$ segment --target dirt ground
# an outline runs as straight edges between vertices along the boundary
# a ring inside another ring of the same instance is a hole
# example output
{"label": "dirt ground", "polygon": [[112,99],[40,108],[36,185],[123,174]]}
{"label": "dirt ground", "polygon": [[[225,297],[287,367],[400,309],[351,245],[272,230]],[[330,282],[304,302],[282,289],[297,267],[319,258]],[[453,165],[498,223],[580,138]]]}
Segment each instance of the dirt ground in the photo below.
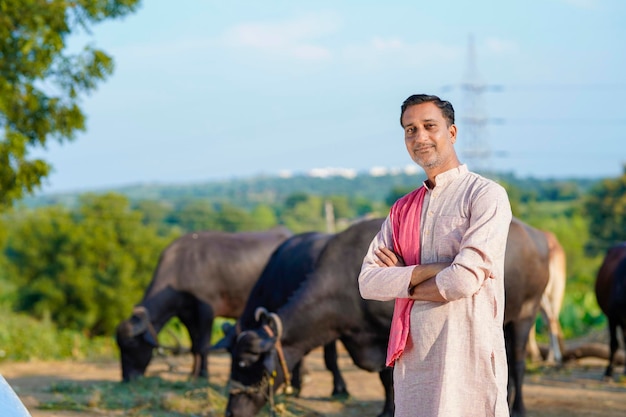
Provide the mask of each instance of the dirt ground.
{"label": "dirt ground", "polygon": [[[527,374],[524,386],[524,393],[529,417],[588,417],[592,416],[615,417],[626,417],[626,382],[603,382],[602,377],[606,361],[597,359],[570,361],[563,369],[540,368]],[[120,371],[118,362],[94,363],[65,361],[56,362],[0,363],[0,372],[14,389],[34,417],[87,417],[124,416],[120,411],[109,412],[100,410],[87,412],[42,410],[38,408],[39,402],[49,401],[52,395],[47,388],[52,384],[61,382],[88,383],[103,381],[120,381]],[[345,352],[340,352],[340,364],[352,398],[345,402],[333,401],[329,398],[331,387],[331,375],[324,369],[322,353],[319,349],[312,352],[307,359],[307,366],[311,372],[299,398],[288,400],[297,402],[300,408],[310,410],[310,416],[337,416],[374,417],[382,410],[383,390],[377,374],[369,373],[355,367]],[[191,366],[190,358],[184,357],[155,358],[148,369],[148,375],[171,379],[186,378]],[[219,353],[211,355],[209,363],[210,382],[226,384],[229,367],[229,355]],[[620,366],[617,371],[620,375],[623,370]]]}

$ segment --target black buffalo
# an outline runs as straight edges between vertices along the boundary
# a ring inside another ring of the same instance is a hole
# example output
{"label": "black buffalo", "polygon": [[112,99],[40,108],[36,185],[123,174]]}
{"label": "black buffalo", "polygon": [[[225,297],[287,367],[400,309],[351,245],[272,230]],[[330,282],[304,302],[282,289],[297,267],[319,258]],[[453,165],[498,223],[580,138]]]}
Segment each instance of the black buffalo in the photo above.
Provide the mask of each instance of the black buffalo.
{"label": "black buffalo", "polygon": [[[261,314],[246,324],[246,331],[240,333],[233,349],[230,382],[231,389],[225,416],[234,417],[249,417],[255,415],[273,394],[270,384],[276,389],[286,380],[279,354],[284,355],[287,372],[292,373],[304,356],[315,348],[340,339],[357,366],[368,371],[378,372],[385,388],[386,400],[381,416],[393,417],[393,401],[392,370],[384,365],[393,304],[362,299],[358,291],[357,280],[364,255],[370,242],[381,226],[383,218],[358,223],[332,237],[325,246],[315,264],[313,271],[289,300],[268,313]],[[283,265],[274,265],[270,261],[268,268],[283,269]]]}
{"label": "black buffalo", "polygon": [[211,231],[190,233],[177,239],[162,252],[152,280],[141,301],[134,309],[131,317],[118,325],[116,336],[121,355],[122,380],[127,381],[143,375],[152,357],[153,348],[158,346],[157,334],[171,318],[178,317],[188,330],[192,345],[191,350],[193,357],[192,377],[208,377],[207,356],[214,317],[236,318],[241,315],[250,290],[262,272],[273,251],[292,234],[286,228],[279,227],[268,231],[260,232],[232,233]]}
{"label": "black buffalo", "polygon": [[[626,241],[612,247],[607,251],[602,264],[597,274],[595,286],[596,298],[599,306],[607,318],[610,340],[609,344],[610,350],[607,368],[605,371],[605,378],[608,379],[612,378],[613,372],[613,364],[615,355],[619,346],[617,335],[617,327],[621,328],[626,347]],[[626,375],[626,365],[623,373]]]}
{"label": "black buffalo", "polygon": [[[256,414],[270,397],[269,384],[271,375],[274,389],[286,381],[276,353],[278,346],[283,351],[288,371],[292,371],[305,354],[315,348],[338,338],[342,341],[356,365],[365,370],[378,372],[384,387],[385,399],[380,417],[390,417],[394,414],[392,369],[385,366],[386,352],[394,302],[363,300],[359,294],[357,281],[363,258],[372,239],[379,230],[383,219],[376,219],[358,223],[333,237],[325,247],[316,264],[314,271],[291,299],[272,313],[259,315],[260,323],[241,334],[232,352],[231,386],[236,384],[237,390],[230,393],[226,413],[226,417],[250,417]],[[522,387],[527,337],[537,312],[548,278],[548,248],[545,234],[517,220],[513,220],[509,230],[505,266],[506,305],[505,310],[505,333],[510,380],[510,397],[514,415],[523,415]]]}
{"label": "black buffalo", "polygon": [[[288,302],[289,298],[293,295],[313,271],[316,262],[324,247],[333,235],[315,232],[309,232],[292,236],[278,247],[272,255],[265,269],[251,291],[245,308],[235,326],[231,326],[225,330],[225,337],[214,346],[214,348],[226,348],[232,353],[238,338],[244,337],[247,330],[259,328],[259,320],[271,311],[275,311]],[[337,364],[337,354],[335,340],[324,345],[324,356],[326,368],[333,374],[333,387],[332,396],[337,397],[348,396],[346,386]],[[287,379],[287,385],[294,389],[297,395],[301,389],[302,375],[301,363],[295,365],[291,377]],[[231,392],[238,392],[240,384],[234,383],[230,388]],[[242,375],[242,384],[247,384]],[[239,363],[234,363],[232,367],[238,367]]]}

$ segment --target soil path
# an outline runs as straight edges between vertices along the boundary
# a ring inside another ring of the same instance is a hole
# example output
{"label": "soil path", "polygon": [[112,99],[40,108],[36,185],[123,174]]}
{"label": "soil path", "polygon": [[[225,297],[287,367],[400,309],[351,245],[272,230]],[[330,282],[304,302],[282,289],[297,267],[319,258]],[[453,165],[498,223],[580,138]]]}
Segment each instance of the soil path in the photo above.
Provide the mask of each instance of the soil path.
{"label": "soil path", "polygon": [[[568,363],[564,368],[559,370],[548,368],[527,374],[524,387],[528,417],[626,417],[626,382],[605,382],[601,379],[606,361],[586,359]],[[52,394],[47,391],[51,384],[62,382],[79,382],[118,381],[120,377],[119,363],[115,362],[97,363],[63,361],[65,362],[0,363],[0,372],[8,381],[34,417],[87,417],[124,416],[123,412],[94,411],[90,412],[50,411],[38,409],[38,404],[52,399]],[[382,410],[383,390],[377,374],[369,373],[355,367],[344,351],[340,352],[340,364],[352,398],[346,402],[330,401],[331,377],[324,367],[322,353],[320,349],[312,352],[306,360],[310,374],[299,398],[289,400],[296,402],[300,408],[311,410],[310,416],[374,417]],[[158,375],[167,379],[186,378],[191,366],[190,358],[184,357],[155,358],[148,369],[148,375]],[[210,379],[212,383],[226,384],[229,370],[229,356],[221,353],[210,356]]]}

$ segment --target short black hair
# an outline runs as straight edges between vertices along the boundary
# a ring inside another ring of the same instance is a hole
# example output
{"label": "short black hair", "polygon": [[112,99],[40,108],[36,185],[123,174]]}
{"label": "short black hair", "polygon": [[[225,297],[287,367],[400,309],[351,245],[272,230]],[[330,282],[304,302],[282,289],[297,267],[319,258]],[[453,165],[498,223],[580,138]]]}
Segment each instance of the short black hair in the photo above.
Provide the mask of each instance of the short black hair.
{"label": "short black hair", "polygon": [[403,103],[401,107],[400,123],[402,127],[402,118],[407,108],[414,105],[430,102],[434,103],[442,112],[444,119],[445,117],[448,126],[454,125],[455,121],[454,108],[450,102],[441,99],[437,96],[433,95],[420,94],[416,94],[408,97]]}

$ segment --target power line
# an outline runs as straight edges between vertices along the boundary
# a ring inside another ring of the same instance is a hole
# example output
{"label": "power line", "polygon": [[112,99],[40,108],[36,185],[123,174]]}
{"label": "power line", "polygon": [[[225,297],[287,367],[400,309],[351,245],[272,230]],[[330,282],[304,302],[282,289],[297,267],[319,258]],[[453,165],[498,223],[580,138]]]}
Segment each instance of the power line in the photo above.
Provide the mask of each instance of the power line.
{"label": "power line", "polygon": [[609,119],[603,119],[580,117],[572,117],[570,118],[496,118],[490,119],[493,124],[504,125],[591,125],[595,126],[602,125],[626,125],[626,119],[615,118]]}
{"label": "power line", "polygon": [[475,85],[463,83],[445,85],[439,89],[443,92],[450,92],[456,89],[467,90],[472,89],[481,93],[487,92],[526,91],[535,93],[538,91],[577,91],[584,90],[613,91],[626,90],[626,84],[616,83],[570,83],[566,84],[550,83],[532,83],[510,84]]}

